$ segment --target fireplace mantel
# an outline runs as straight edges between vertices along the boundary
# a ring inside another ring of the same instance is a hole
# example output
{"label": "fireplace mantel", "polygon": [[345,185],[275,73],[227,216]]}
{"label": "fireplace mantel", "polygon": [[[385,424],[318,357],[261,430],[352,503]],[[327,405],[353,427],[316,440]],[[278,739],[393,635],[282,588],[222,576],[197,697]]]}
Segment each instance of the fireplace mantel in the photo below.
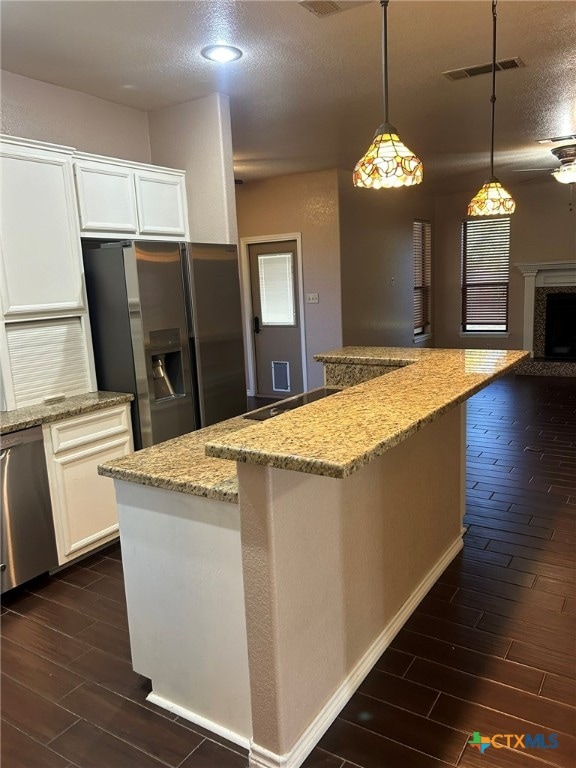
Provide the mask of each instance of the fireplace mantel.
{"label": "fireplace mantel", "polygon": [[576,286],[576,260],[566,260],[568,261],[519,263],[513,265],[523,274],[525,283],[524,290],[524,313],[523,348],[530,351],[533,357],[534,333],[534,317],[535,287],[542,287]]}

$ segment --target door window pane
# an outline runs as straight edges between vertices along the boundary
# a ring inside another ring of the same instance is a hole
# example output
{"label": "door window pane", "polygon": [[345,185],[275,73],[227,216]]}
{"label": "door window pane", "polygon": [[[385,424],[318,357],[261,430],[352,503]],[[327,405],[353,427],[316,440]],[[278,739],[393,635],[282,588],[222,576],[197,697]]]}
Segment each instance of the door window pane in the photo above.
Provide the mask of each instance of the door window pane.
{"label": "door window pane", "polygon": [[263,326],[296,326],[296,317],[294,293],[293,253],[263,254],[258,256],[258,269],[261,305],[261,320]]}

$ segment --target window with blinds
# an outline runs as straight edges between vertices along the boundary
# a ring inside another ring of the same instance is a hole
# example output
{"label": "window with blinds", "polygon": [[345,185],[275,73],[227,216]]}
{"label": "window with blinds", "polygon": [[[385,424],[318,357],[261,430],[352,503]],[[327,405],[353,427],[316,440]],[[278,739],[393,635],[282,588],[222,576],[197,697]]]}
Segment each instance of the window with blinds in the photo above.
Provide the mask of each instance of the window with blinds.
{"label": "window with blinds", "polygon": [[262,326],[296,326],[296,308],[294,286],[294,270],[292,253],[258,255],[258,268]]}
{"label": "window with blinds", "polygon": [[414,336],[422,335],[431,332],[431,222],[415,220],[413,224],[413,251],[414,273],[414,301],[413,305],[414,323]]}
{"label": "window with blinds", "polygon": [[508,216],[483,220],[464,220],[462,229],[462,332],[506,332],[508,327],[509,254],[510,232],[510,220]]}

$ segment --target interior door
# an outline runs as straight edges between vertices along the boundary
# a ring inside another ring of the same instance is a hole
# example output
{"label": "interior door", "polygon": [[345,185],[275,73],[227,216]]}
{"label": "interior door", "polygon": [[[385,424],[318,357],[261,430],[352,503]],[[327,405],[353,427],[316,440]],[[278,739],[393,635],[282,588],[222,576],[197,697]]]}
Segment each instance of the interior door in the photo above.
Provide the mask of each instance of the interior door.
{"label": "interior door", "polygon": [[249,253],[253,318],[253,333],[256,365],[257,395],[284,398],[303,391],[301,332],[299,324],[298,270],[296,240],[249,244]]}

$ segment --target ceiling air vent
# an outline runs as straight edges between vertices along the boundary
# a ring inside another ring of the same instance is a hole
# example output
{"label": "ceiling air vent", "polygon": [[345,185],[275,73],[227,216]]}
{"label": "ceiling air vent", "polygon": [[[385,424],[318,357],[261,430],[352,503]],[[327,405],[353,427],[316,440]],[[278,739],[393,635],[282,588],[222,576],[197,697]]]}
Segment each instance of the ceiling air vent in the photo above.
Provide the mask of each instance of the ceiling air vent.
{"label": "ceiling air vent", "polygon": [[302,0],[299,5],[320,18],[333,15],[356,7],[362,5],[366,4],[369,0],[363,0],[356,2],[350,2],[350,0],[341,0],[337,2],[334,0]]}
{"label": "ceiling air vent", "polygon": [[319,17],[328,16],[339,12],[342,10],[339,4],[331,0],[305,0],[299,3],[302,7]]}
{"label": "ceiling air vent", "polygon": [[[492,63],[485,64],[461,68],[461,69],[446,71],[442,73],[449,80],[454,81],[474,77],[479,75],[491,73],[492,69]],[[496,70],[499,71],[525,67],[525,65],[519,57],[500,60],[496,62]]]}

